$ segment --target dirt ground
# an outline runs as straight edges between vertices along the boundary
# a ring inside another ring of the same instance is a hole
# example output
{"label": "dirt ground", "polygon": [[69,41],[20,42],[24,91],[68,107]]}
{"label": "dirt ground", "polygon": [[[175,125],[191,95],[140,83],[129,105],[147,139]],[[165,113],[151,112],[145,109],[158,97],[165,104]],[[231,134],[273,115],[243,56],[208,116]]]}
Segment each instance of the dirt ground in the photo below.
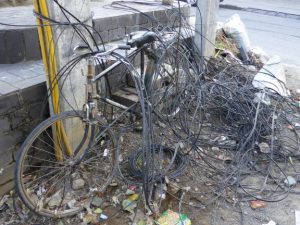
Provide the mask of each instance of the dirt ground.
{"label": "dirt ground", "polygon": [[[191,220],[193,225],[238,225],[242,224],[247,225],[257,225],[268,224],[268,222],[272,220],[278,225],[295,225],[295,210],[300,211],[300,190],[298,186],[281,201],[277,202],[268,202],[266,207],[255,210],[251,209],[248,202],[242,202],[234,206],[223,200],[217,201],[209,207],[204,209],[195,208],[195,207],[183,204],[181,208],[181,212],[187,215]],[[22,224],[54,224],[58,225],[77,224],[85,224],[77,216],[58,220],[39,217],[31,213],[27,214],[27,216],[22,219],[17,215],[13,208],[8,208],[0,211],[0,224],[2,225],[15,224],[13,225]],[[116,207],[110,206],[103,210],[109,219],[105,221],[97,223],[95,224],[105,224],[109,225],[124,224],[135,224],[129,219],[130,214],[122,211],[122,209],[118,206]],[[173,211],[178,211],[178,201],[174,200],[169,202],[169,206],[172,206]],[[12,198],[10,198],[8,204],[12,207]]]}

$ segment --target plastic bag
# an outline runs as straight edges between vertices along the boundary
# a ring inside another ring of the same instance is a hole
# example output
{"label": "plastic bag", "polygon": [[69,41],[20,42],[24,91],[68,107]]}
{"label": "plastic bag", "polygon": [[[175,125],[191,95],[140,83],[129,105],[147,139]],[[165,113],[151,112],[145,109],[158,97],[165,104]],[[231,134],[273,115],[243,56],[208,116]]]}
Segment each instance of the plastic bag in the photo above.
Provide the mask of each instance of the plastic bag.
{"label": "plastic bag", "polygon": [[175,212],[171,210],[165,210],[160,217],[156,222],[156,224],[161,225],[191,225],[191,222],[189,218],[184,214],[180,214]]}
{"label": "plastic bag", "polygon": [[238,49],[239,48],[243,48],[247,53],[250,49],[250,41],[244,24],[241,20],[238,14],[235,14],[229,18],[224,24],[223,28],[226,35],[233,38],[236,41]]}

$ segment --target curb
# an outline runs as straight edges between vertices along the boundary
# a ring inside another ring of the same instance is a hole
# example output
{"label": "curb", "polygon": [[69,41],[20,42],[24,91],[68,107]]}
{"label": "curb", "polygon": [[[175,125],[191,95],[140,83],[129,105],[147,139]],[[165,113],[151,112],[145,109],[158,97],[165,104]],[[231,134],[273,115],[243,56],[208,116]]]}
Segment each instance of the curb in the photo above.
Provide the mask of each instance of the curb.
{"label": "curb", "polygon": [[261,14],[266,15],[279,17],[292,19],[299,20],[300,20],[300,15],[296,14],[287,13],[283,12],[268,10],[254,8],[248,7],[247,8],[241,7],[234,5],[224,4],[220,4],[220,8],[235,10],[237,10],[249,12]]}

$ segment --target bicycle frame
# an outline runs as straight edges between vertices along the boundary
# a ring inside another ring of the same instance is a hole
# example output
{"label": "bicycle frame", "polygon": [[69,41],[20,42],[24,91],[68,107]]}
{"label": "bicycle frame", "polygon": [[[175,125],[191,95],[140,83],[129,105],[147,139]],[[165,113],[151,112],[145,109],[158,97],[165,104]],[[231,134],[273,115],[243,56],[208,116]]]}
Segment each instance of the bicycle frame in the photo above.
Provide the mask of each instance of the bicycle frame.
{"label": "bicycle frame", "polygon": [[[128,58],[135,56],[139,53],[141,54],[140,73],[138,73],[134,68],[134,71],[131,70],[130,74],[136,78],[137,79],[142,79],[142,81],[146,84],[151,80],[150,78],[152,77],[155,71],[155,66],[156,62],[155,55],[153,51],[155,50],[155,46],[152,42],[149,49],[147,46],[143,46],[137,49],[130,53],[127,57]],[[114,63],[94,77],[94,78],[90,81],[94,83],[98,81],[102,78],[107,76],[107,74],[117,67],[123,64],[130,66],[128,62],[126,62],[123,58],[119,57],[116,57],[118,55],[113,55],[118,59],[118,61]],[[129,110],[131,108],[111,99],[107,98],[101,98],[101,100],[109,104],[114,106],[125,110]],[[144,75],[145,61],[144,55],[146,54],[148,56],[148,60],[147,62],[145,74]]]}

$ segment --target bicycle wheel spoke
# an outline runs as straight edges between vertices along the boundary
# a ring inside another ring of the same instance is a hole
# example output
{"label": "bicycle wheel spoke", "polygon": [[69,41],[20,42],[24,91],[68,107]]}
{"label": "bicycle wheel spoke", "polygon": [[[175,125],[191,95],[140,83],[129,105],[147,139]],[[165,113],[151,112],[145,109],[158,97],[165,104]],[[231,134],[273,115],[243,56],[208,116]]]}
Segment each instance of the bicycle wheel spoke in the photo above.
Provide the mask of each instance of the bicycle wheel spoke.
{"label": "bicycle wheel spoke", "polygon": [[40,158],[33,156],[29,155],[31,156],[27,156],[27,158],[30,158],[39,160],[44,162],[48,162],[60,165],[64,165],[63,164],[56,161],[52,161]]}
{"label": "bicycle wheel spoke", "polygon": [[[28,186],[28,184],[31,184],[36,182],[46,177],[56,173],[60,171],[58,170],[60,169],[55,169],[57,170],[53,170],[48,173],[43,175],[28,183],[25,184]],[[54,175],[56,176],[58,174]]]}
{"label": "bicycle wheel spoke", "polygon": [[[77,212],[81,209],[81,205],[71,208],[66,203],[71,199],[75,199],[76,202],[86,198],[91,197],[90,187],[96,187],[103,191],[110,182],[114,165],[114,139],[110,131],[110,126],[103,126],[101,123],[94,125],[94,130],[90,124],[85,124],[82,112],[65,112],[45,121],[42,126],[38,126],[32,133],[29,139],[24,142],[18,161],[17,173],[16,179],[20,196],[26,205],[31,209],[42,215],[55,216],[59,215],[62,216],[73,214]],[[67,150],[74,152],[76,149],[77,154],[66,157]],[[73,186],[79,178],[84,185],[78,186]],[[57,142],[52,134],[59,130],[55,135],[59,138]],[[57,155],[58,151],[62,153],[60,159]],[[75,133],[71,130],[76,127]],[[64,127],[59,127],[61,123]]]}
{"label": "bicycle wheel spoke", "polygon": [[[35,146],[31,146],[36,149],[44,152],[51,155],[55,156],[55,154],[40,148]],[[55,150],[55,148],[49,145],[49,143],[42,141],[43,143],[47,145],[54,150]],[[41,139],[39,138],[38,138],[39,140]]]}

